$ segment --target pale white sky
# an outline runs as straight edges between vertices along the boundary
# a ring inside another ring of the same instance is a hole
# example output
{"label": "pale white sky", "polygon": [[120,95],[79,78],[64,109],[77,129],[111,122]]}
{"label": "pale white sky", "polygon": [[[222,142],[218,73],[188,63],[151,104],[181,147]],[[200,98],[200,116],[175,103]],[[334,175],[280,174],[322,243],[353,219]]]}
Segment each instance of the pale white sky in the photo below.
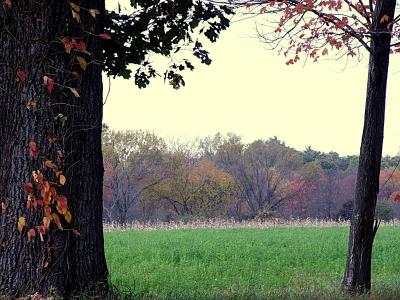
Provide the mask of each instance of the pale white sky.
{"label": "pale white sky", "polygon": [[[210,66],[199,65],[193,73],[187,73],[185,77],[186,86],[177,91],[163,82],[162,78],[154,80],[148,88],[141,90],[135,87],[132,81],[120,79],[111,80],[111,91],[105,107],[104,120],[112,129],[143,129],[153,131],[163,137],[188,139],[220,133],[233,132],[242,136],[245,141],[252,141],[259,138],[266,139],[275,135],[294,148],[301,150],[309,145],[322,152],[335,151],[343,155],[358,154],[361,138],[363,119],[367,72],[367,57],[360,63],[340,61],[331,60],[287,66],[284,57],[278,56],[276,51],[267,51],[264,46],[254,35],[254,21],[233,23],[231,28],[225,32],[217,43],[206,49],[210,51],[213,62]],[[392,155],[397,154],[400,148],[400,94],[398,58],[392,56],[388,87],[384,153]],[[109,80],[104,79],[106,93]]]}

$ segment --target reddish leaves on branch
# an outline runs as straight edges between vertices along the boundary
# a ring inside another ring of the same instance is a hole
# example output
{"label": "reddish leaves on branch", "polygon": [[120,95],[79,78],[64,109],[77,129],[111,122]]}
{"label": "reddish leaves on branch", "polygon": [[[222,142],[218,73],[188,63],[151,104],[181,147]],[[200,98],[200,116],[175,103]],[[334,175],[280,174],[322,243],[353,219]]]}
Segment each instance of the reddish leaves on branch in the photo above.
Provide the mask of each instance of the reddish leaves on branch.
{"label": "reddish leaves on branch", "polygon": [[[397,17],[393,20],[389,20],[389,16],[384,15],[377,21],[373,19],[374,6],[370,8],[370,4],[374,5],[374,1],[365,4],[361,1],[355,0],[284,0],[267,0],[263,2],[249,2],[245,5],[247,9],[252,9],[253,5],[261,6],[259,14],[271,14],[271,25],[276,21],[276,26],[268,33],[260,33],[263,40],[288,58],[286,65],[293,64],[300,61],[301,57],[310,58],[315,62],[328,54],[331,49],[337,51],[337,57],[349,56],[353,57],[359,54],[359,49],[363,47],[370,52],[369,42],[376,26],[373,22],[388,23],[386,27],[389,32],[400,41],[400,28],[398,24],[400,17]],[[394,42],[392,53],[400,52],[400,46],[395,47],[400,43]]]}

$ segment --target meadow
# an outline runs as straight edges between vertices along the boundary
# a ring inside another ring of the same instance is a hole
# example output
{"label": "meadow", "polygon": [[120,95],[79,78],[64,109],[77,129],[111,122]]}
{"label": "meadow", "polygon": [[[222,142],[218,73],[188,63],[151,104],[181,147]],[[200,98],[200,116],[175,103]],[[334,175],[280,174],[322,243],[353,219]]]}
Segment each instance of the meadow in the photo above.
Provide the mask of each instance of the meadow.
{"label": "meadow", "polygon": [[[329,299],[342,299],[339,289],[345,264],[348,235],[348,226],[322,227],[278,227],[268,228],[213,228],[138,230],[111,231],[105,233],[106,255],[113,286],[122,294],[138,299]],[[380,299],[400,299],[400,225],[385,225],[380,228],[375,239],[373,258],[373,289],[371,295],[365,298]]]}

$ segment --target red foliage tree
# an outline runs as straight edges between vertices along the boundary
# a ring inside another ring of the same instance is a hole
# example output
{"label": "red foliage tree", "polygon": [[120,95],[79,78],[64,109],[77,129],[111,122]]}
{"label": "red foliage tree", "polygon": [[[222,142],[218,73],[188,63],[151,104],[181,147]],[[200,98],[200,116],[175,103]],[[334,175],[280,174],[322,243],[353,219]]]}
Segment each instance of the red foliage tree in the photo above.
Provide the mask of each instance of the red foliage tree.
{"label": "red foliage tree", "polygon": [[272,31],[267,33],[259,33],[265,42],[282,52],[288,58],[287,65],[299,62],[302,58],[316,61],[334,51],[338,57],[360,55],[361,49],[365,49],[369,55],[369,62],[367,91],[364,123],[354,203],[354,210],[349,239],[348,257],[342,287],[344,291],[352,293],[360,293],[369,292],[371,285],[371,255],[374,236],[378,228],[377,224],[374,220],[374,214],[379,186],[379,176],[382,151],[385,109],[386,89],[390,52],[398,52],[400,44],[398,40],[400,31],[399,23],[400,15],[395,16],[396,0],[371,0],[367,2],[360,0],[266,0],[244,1],[239,0],[228,3],[239,8],[245,7],[253,14],[265,14],[268,24],[272,26]]}

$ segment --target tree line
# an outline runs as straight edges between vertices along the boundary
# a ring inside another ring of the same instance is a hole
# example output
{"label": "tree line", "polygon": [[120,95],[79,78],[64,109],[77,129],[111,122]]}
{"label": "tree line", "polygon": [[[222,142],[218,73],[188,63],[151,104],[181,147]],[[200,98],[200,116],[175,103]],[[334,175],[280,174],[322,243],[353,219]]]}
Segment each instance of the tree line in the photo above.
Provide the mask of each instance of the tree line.
{"label": "tree line", "polygon": [[[135,221],[170,221],[174,220],[187,221],[197,219],[233,218],[237,220],[279,218],[310,218],[351,220],[358,161],[358,155],[342,156],[335,152],[323,153],[307,147],[303,152],[290,147],[276,137],[245,143],[238,135],[231,133],[198,138],[190,142],[175,141],[169,142],[154,133],[141,130],[113,131],[106,126],[103,135],[103,150],[105,171],[104,178],[104,221],[125,224]],[[387,221],[400,216],[400,209],[396,203],[395,198],[400,189],[400,173],[397,169],[399,161],[398,157],[384,156],[382,160],[380,191],[376,211],[376,217]]]}

